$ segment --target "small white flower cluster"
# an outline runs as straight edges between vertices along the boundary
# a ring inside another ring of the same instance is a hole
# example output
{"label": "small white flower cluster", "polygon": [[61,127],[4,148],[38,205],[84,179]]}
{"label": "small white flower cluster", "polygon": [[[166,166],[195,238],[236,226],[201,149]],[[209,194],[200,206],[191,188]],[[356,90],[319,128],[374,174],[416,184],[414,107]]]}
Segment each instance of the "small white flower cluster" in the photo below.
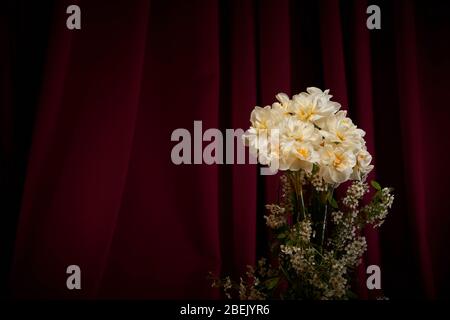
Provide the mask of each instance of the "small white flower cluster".
{"label": "small white flower cluster", "polygon": [[372,157],[367,150],[364,138],[365,132],[357,127],[347,115],[346,111],[340,110],[341,104],[330,100],[332,96],[328,90],[323,91],[314,87],[309,87],[306,92],[302,92],[290,98],[282,92],[276,96],[278,101],[269,106],[263,108],[256,106],[251,114],[251,126],[243,136],[244,143],[250,148],[250,152],[256,156],[261,164],[271,166],[274,162],[277,169],[296,171],[303,169],[308,173],[312,172],[314,165],[318,165],[318,175],[328,184],[337,185],[350,179],[359,180],[365,177],[373,168],[371,164]]}
{"label": "small white flower cluster", "polygon": [[349,243],[346,248],[346,252],[343,257],[342,259],[345,264],[345,265],[354,267],[358,265],[361,261],[361,258],[363,254],[367,249],[367,245],[365,237],[362,236],[357,238],[354,241]]}
{"label": "small white flower cluster", "polygon": [[228,299],[231,299],[231,295],[230,292],[232,289],[232,284],[231,279],[229,276],[225,278],[223,282],[223,286],[224,292],[225,294]]}
{"label": "small white flower cluster", "polygon": [[264,276],[268,275],[269,271],[269,269],[267,267],[267,259],[263,257],[258,260],[258,266],[259,274],[264,277]]}
{"label": "small white flower cluster", "polygon": [[353,239],[353,238],[356,234],[356,229],[355,220],[357,212],[358,211],[352,211],[351,213],[347,213],[347,214],[342,213],[342,215],[338,213],[335,213],[341,218],[336,220],[336,222],[339,226],[341,228],[340,231],[339,235],[344,241]]}
{"label": "small white flower cluster", "polygon": [[331,213],[332,220],[335,224],[339,224],[342,220],[343,216],[344,215],[342,211],[335,211]]}
{"label": "small white flower cluster", "polygon": [[281,191],[281,203],[283,206],[287,211],[291,211],[293,209],[293,205],[290,196],[292,195],[293,189],[291,184],[287,175],[281,175],[280,177]]}
{"label": "small white flower cluster", "polygon": [[330,277],[324,291],[324,299],[342,298],[346,294],[347,286],[347,280],[345,276],[347,269],[344,264],[337,260],[331,257],[331,266]]}
{"label": "small white flower cluster", "polygon": [[[232,285],[229,278],[217,283],[215,287],[223,287],[226,297],[238,297],[242,300],[252,299],[253,300],[270,298],[283,292],[281,296],[297,299],[346,299],[351,297],[350,288],[351,270],[358,266],[367,247],[366,239],[362,234],[363,227],[369,224],[378,224],[382,222],[393,203],[393,197],[389,188],[382,188],[376,183],[371,183],[377,191],[369,204],[363,207],[359,207],[359,202],[368,191],[368,184],[358,181],[353,183],[348,187],[345,198],[327,218],[333,223],[322,223],[322,220],[314,220],[314,208],[303,216],[287,209],[286,202],[282,201],[280,205],[272,204],[265,207],[271,212],[266,218],[267,225],[273,229],[275,242],[271,247],[272,253],[277,254],[277,261],[273,263],[263,258],[259,260],[255,268],[249,267],[245,277]],[[302,201],[311,209],[311,197],[316,197],[315,201],[330,201],[327,194],[317,192],[311,181],[314,174],[299,175],[301,171],[287,174],[282,179],[282,189],[292,194],[285,194],[285,198],[299,199],[297,192],[302,189]],[[315,241],[314,234],[318,230],[324,237]],[[300,189],[301,177],[306,178],[306,183]],[[288,283],[288,289],[285,289],[283,284]]]}
{"label": "small white flower cluster", "polygon": [[340,299],[344,297],[347,292],[348,284],[346,277],[347,271],[346,260],[339,260],[334,257],[332,252],[328,252],[324,254],[322,261],[318,266],[315,261],[315,253],[313,248],[305,248],[293,246],[285,246],[280,246],[281,252],[288,260],[293,270],[305,281],[314,288],[320,292],[320,299]]}
{"label": "small white flower cluster", "polygon": [[309,248],[305,249],[301,247],[280,245],[281,253],[288,257],[291,265],[294,270],[299,274],[305,273],[312,270],[315,264],[314,257],[313,249]]}
{"label": "small white flower cluster", "polygon": [[343,204],[349,208],[351,209],[355,209],[359,206],[359,202],[362,198],[369,190],[368,184],[366,182],[362,181],[354,181],[347,190],[346,196],[342,199]]}
{"label": "small white flower cluster", "polygon": [[359,210],[353,210],[345,213],[339,210],[331,213],[331,218],[333,222],[336,226],[338,231],[333,239],[329,239],[329,244],[333,244],[337,250],[341,250],[345,248],[349,242],[353,242],[356,238],[358,230],[358,225],[356,222],[358,215]]}
{"label": "small white flower cluster", "polygon": [[368,215],[370,223],[373,223],[374,227],[378,227],[382,225],[388,213],[388,211],[392,206],[394,200],[394,196],[391,192],[391,188],[383,188],[380,194],[379,201],[372,204],[367,205],[364,209]]}
{"label": "small white flower cluster", "polygon": [[383,204],[386,209],[390,209],[392,206],[394,200],[394,196],[395,195],[391,194],[391,189],[389,188],[383,188],[382,191],[382,195],[385,200],[383,203]]}
{"label": "small white flower cluster", "polygon": [[300,170],[300,176],[299,178],[301,185],[305,185],[306,184],[310,181],[312,174],[312,172],[308,172],[304,170]]}
{"label": "small white flower cluster", "polygon": [[312,232],[312,227],[311,222],[309,219],[305,219],[299,223],[299,228],[298,232],[300,236],[300,240],[304,242],[309,242],[311,238]]}
{"label": "small white flower cluster", "polygon": [[239,289],[239,296],[240,300],[262,300],[266,299],[266,296],[259,290],[257,288],[259,284],[259,280],[255,277],[253,280],[253,284],[249,285],[246,285],[242,277],[240,278]]}
{"label": "small white flower cluster", "polygon": [[323,179],[319,174],[313,174],[311,178],[311,183],[315,189],[315,190],[319,192],[323,192],[327,191],[328,187],[326,183]]}
{"label": "small white flower cluster", "polygon": [[283,195],[287,195],[291,194],[292,188],[288,178],[287,175],[281,175],[280,178],[281,186]]}
{"label": "small white flower cluster", "polygon": [[270,212],[270,214],[264,216],[267,226],[273,229],[276,229],[286,224],[287,223],[286,218],[284,215],[285,211],[285,208],[275,204],[270,204],[266,205],[266,207]]}

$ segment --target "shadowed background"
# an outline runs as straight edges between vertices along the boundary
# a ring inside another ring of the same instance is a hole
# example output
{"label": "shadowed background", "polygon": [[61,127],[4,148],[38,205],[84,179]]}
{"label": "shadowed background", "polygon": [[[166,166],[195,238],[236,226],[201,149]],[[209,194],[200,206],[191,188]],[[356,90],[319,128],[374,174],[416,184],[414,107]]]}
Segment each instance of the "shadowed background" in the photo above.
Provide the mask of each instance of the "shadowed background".
{"label": "shadowed background", "polygon": [[[369,248],[358,274],[361,280],[358,291],[363,299],[378,295],[365,291],[365,264],[381,265],[383,292],[390,298],[450,297],[450,261],[447,247],[450,229],[448,128],[449,119],[448,90],[450,66],[450,5],[442,1],[231,1],[42,1],[6,0],[0,11],[0,140],[1,288],[3,296],[34,298],[218,298],[219,293],[211,288],[206,276],[209,271],[237,276],[265,250],[264,204],[277,198],[278,177],[259,177],[255,165],[174,165],[171,161],[171,132],[177,128],[186,128],[193,133],[193,120],[203,120],[203,128],[247,128],[253,106],[271,104],[279,91],[294,95],[310,86],[328,88],[357,124],[367,132],[366,140],[377,170],[371,175],[384,185],[395,187],[395,206],[379,233],[367,229]],[[66,290],[66,266],[77,263],[82,269],[82,291]],[[81,6],[82,30],[71,31],[66,28],[66,8],[73,3]],[[367,4],[380,5],[382,30],[367,30]]]}

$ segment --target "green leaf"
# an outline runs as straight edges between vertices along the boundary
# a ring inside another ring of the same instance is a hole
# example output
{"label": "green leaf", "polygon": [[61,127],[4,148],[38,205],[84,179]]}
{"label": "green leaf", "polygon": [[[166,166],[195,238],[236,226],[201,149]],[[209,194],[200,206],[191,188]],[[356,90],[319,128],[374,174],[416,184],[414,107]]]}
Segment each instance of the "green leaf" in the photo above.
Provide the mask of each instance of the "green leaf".
{"label": "green leaf", "polygon": [[330,205],[335,209],[339,208],[338,207],[338,205],[336,201],[333,197],[330,197],[329,200]]}
{"label": "green leaf", "polygon": [[350,299],[355,300],[353,299],[358,299],[358,298],[357,294],[350,290],[348,290],[347,293],[347,297]]}
{"label": "green leaf", "polygon": [[276,278],[271,278],[265,281],[265,286],[266,284],[267,289],[271,290],[272,289],[278,284],[279,278],[280,277],[274,277]]}
{"label": "green leaf", "polygon": [[372,187],[379,191],[381,190],[381,186],[380,185],[377,181],[373,180],[371,182]]}
{"label": "green leaf", "polygon": [[290,239],[286,241],[286,245],[289,245],[287,246],[292,245],[293,245],[296,243],[292,240]]}
{"label": "green leaf", "polygon": [[328,192],[327,195],[327,200],[330,201],[333,197],[333,193],[332,192]]}
{"label": "green leaf", "polygon": [[278,235],[277,238],[278,239],[283,239],[287,236],[286,235],[285,233],[282,233]]}

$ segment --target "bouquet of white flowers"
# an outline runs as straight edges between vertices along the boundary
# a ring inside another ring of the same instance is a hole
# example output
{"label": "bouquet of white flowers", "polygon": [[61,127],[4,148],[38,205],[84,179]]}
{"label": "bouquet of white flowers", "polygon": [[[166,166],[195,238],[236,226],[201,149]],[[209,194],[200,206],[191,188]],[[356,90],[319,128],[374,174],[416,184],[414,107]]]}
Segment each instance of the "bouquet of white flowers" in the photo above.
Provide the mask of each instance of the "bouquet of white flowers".
{"label": "bouquet of white flowers", "polygon": [[[279,203],[267,205],[268,213],[265,217],[267,226],[272,230],[270,258],[261,258],[255,267],[249,266],[248,273],[237,282],[227,277],[223,279],[213,278],[213,286],[223,288],[227,297],[245,299],[265,299],[270,298],[293,299],[345,299],[354,296],[350,287],[352,272],[359,263],[367,246],[362,231],[366,225],[381,226],[393,202],[393,196],[390,188],[382,188],[373,180],[371,184],[375,190],[370,201],[362,204],[364,195],[369,192],[369,185],[365,182],[368,174],[373,168],[371,156],[367,150],[364,138],[365,132],[357,127],[341,108],[339,103],[332,101],[328,90],[323,91],[317,88],[309,88],[304,92],[290,98],[282,92],[276,96],[278,101],[264,108],[255,107],[251,115],[251,126],[243,136],[244,141],[261,164],[284,171],[281,177],[281,197]],[[335,192],[339,185],[349,180],[345,195],[340,200],[336,199]]]}

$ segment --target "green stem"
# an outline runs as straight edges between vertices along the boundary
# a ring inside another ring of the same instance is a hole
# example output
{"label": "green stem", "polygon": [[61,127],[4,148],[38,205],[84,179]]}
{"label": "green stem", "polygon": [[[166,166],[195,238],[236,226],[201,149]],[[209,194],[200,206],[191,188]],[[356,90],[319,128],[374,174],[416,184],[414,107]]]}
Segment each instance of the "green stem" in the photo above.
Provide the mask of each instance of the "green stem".
{"label": "green stem", "polygon": [[322,258],[324,258],[323,254],[321,253],[324,253],[318,250],[313,246],[312,249]]}
{"label": "green stem", "polygon": [[326,223],[327,215],[327,209],[328,205],[326,203],[325,205],[324,216],[323,220],[322,229],[321,246],[321,250],[323,251],[324,240],[325,236]]}
{"label": "green stem", "polygon": [[288,172],[288,176],[290,179],[294,190],[295,196],[295,204],[296,216],[296,220],[299,221],[299,205],[298,192],[298,188],[296,176],[295,172],[289,171]]}
{"label": "green stem", "polygon": [[[296,203],[297,217],[297,221],[300,221],[300,211],[303,218],[304,220],[306,217],[306,210],[305,206],[304,201],[302,186],[301,182],[299,178],[299,171],[295,171],[297,172],[291,172],[290,176],[292,184],[294,188]],[[301,204],[301,208],[299,208],[299,203]],[[300,195],[300,200],[299,198]]]}
{"label": "green stem", "polygon": [[281,261],[280,264],[280,268],[282,271],[284,275],[288,281],[288,282],[292,284],[293,283],[292,281],[283,267]]}
{"label": "green stem", "polygon": [[302,189],[301,181],[299,182],[300,188],[300,195],[302,207],[303,220],[304,219],[306,218],[306,211],[304,201]]}

